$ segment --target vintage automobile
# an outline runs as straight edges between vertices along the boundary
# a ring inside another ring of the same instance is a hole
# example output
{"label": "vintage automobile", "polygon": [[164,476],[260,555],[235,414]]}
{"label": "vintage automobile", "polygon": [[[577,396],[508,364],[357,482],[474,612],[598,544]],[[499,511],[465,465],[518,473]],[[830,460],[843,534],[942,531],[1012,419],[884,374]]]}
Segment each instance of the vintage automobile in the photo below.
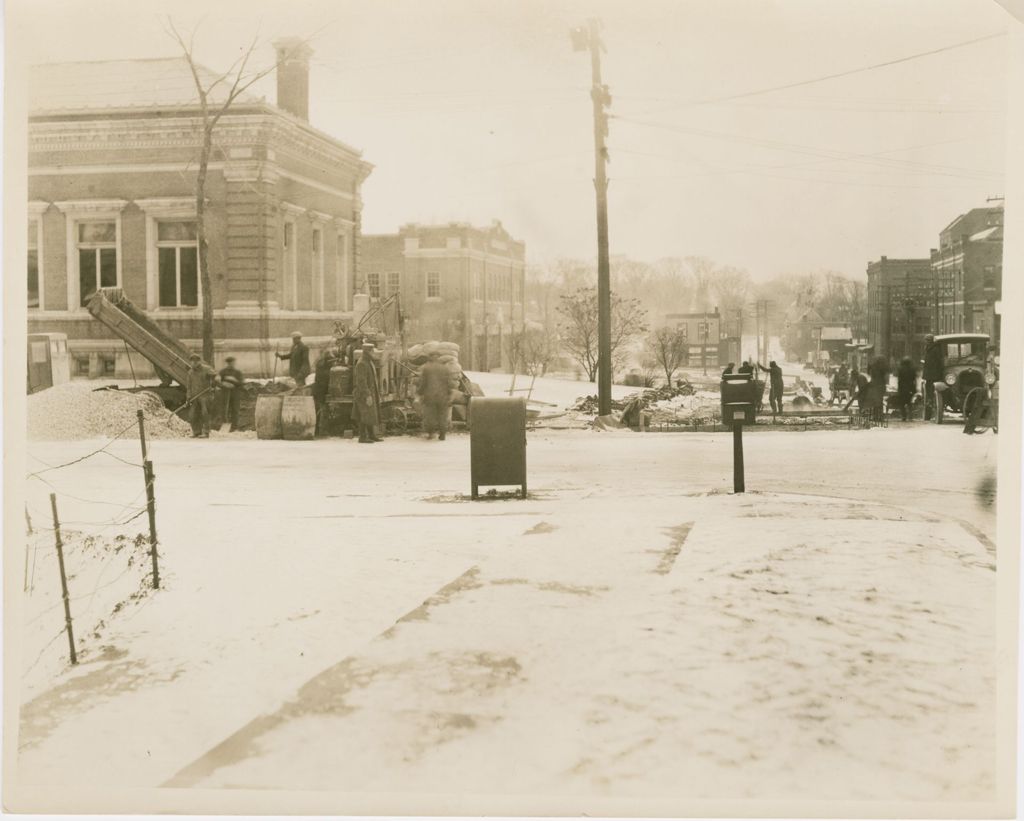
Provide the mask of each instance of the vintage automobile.
{"label": "vintage automobile", "polygon": [[990,386],[996,381],[996,373],[988,351],[989,336],[985,334],[965,333],[937,335],[934,342],[942,348],[944,376],[942,383],[936,383],[935,387],[938,394],[936,421],[941,424],[945,411],[953,411],[965,417],[970,416],[976,402],[983,401],[988,395]]}

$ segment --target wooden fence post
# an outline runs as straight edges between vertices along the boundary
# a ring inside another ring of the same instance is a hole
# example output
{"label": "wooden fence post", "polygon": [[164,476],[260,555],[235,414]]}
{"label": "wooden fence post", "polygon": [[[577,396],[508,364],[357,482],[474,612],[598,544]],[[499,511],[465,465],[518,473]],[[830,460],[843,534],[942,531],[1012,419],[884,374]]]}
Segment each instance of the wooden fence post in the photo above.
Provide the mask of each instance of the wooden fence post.
{"label": "wooden fence post", "polygon": [[144,412],[140,408],[137,413],[147,504],[147,508],[150,533],[151,555],[153,571],[153,587],[157,590],[160,586],[157,553],[157,538],[155,518],[155,507],[154,474],[151,462],[148,458],[145,434],[144,417]]}
{"label": "wooden fence post", "polygon": [[144,471],[147,479],[146,484],[147,508],[150,533],[151,554],[153,573],[153,589],[158,589],[160,585],[157,550],[157,536],[155,514],[155,476],[151,460],[144,461]]}
{"label": "wooden fence post", "polygon": [[71,662],[73,665],[77,664],[77,656],[75,647],[67,584],[63,556],[63,548],[56,502],[56,493],[50,493],[56,549],[58,558],[62,593],[65,615],[66,632],[68,636]]}

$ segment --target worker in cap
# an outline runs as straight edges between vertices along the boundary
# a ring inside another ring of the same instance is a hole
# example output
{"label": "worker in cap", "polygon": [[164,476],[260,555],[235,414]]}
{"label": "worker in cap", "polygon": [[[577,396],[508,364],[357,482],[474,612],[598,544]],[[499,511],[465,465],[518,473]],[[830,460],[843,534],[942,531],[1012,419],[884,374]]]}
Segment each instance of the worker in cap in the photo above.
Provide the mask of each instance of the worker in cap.
{"label": "worker in cap", "polygon": [[297,387],[303,386],[311,371],[309,349],[302,341],[302,336],[300,332],[296,331],[291,334],[292,344],[290,351],[284,354],[276,353],[277,359],[289,361],[289,375],[295,382]]}
{"label": "worker in cap", "polygon": [[193,352],[190,356],[190,364],[186,379],[186,398],[190,413],[190,420],[194,438],[208,438],[210,426],[210,404],[217,377],[212,368],[203,361],[198,353]]}
{"label": "worker in cap", "polygon": [[382,441],[377,434],[379,419],[380,397],[377,372],[373,359],[374,345],[364,340],[362,354],[354,367],[353,380],[353,417],[357,424],[360,443],[370,443]]}
{"label": "worker in cap", "polygon": [[225,358],[225,367],[221,369],[218,375],[220,387],[221,400],[220,404],[221,416],[221,423],[230,423],[230,431],[239,431],[239,412],[243,386],[245,381],[242,372],[236,368],[236,359],[233,355]]}
{"label": "worker in cap", "polygon": [[426,364],[421,368],[417,383],[416,391],[419,398],[423,427],[427,439],[433,439],[436,432],[440,441],[444,441],[448,430],[451,401],[450,372],[440,360],[439,354],[433,353]]}
{"label": "worker in cap", "polygon": [[922,374],[925,411],[924,416],[925,420],[931,419],[936,410],[937,399],[935,389],[936,383],[944,386],[944,358],[941,344],[936,344],[934,334],[929,333],[925,337],[925,347]]}

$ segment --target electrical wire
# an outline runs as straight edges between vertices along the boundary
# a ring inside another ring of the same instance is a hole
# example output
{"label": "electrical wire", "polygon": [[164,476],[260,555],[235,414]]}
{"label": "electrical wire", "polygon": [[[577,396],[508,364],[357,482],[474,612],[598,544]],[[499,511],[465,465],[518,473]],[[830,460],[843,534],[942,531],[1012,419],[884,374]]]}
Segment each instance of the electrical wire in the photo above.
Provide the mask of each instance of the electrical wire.
{"label": "electrical wire", "polygon": [[946,46],[844,71],[829,74],[794,82],[761,88],[733,94],[684,101],[668,106],[639,112],[639,116],[673,110],[687,107],[722,103],[805,86],[871,71],[900,64],[973,45],[990,40],[1006,36],[1006,32],[997,32],[988,35],[951,44]]}

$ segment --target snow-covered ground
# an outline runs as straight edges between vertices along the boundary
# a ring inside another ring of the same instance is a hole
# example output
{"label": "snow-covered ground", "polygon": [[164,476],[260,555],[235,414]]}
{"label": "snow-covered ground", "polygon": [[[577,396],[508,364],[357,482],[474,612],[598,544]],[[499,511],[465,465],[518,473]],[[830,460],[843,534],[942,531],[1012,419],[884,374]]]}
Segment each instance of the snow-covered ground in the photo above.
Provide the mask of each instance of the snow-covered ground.
{"label": "snow-covered ground", "polygon": [[[340,789],[402,794],[442,792],[685,798],[976,800],[992,798],[995,756],[993,476],[997,436],[965,437],[954,426],[896,425],[886,429],[746,435],[747,495],[731,496],[732,442],[729,434],[643,434],[587,431],[530,433],[530,499],[469,502],[469,436],[438,443],[406,436],[366,448],[350,440],[260,441],[244,435],[154,443],[162,590],[147,591],[148,555],[131,538],[147,529],[145,515],[121,525],[136,510],[142,478],[136,442],[117,442],[105,453],[43,476],[56,489],[69,540],[70,593],[82,664],[68,668],[57,573],[46,524],[51,486],[30,481],[29,509],[37,529],[33,588],[22,599],[24,650],[18,778],[24,784],[81,785],[108,790],[158,786]],[[68,462],[101,443],[32,443],[33,465]],[[569,383],[538,397],[554,403],[588,393],[585,383]]]}

